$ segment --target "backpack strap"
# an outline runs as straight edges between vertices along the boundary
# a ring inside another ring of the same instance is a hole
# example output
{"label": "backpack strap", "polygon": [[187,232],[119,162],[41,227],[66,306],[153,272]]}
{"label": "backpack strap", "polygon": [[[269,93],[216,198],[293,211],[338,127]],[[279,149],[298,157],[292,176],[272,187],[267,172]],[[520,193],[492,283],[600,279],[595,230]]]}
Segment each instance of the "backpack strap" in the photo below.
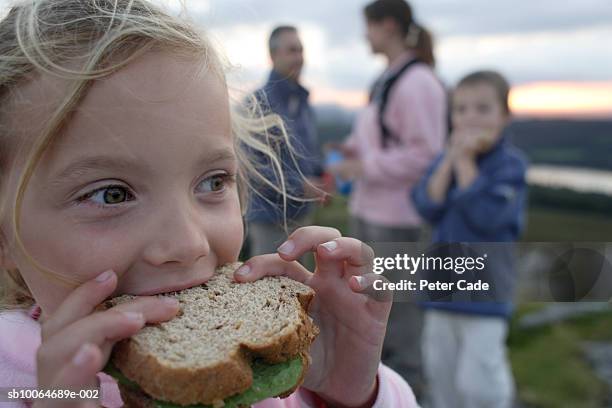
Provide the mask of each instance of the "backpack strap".
{"label": "backpack strap", "polygon": [[387,126],[384,122],[384,115],[387,105],[391,89],[400,77],[411,67],[422,62],[419,58],[414,58],[403,65],[398,71],[393,74],[384,82],[380,102],[378,106],[378,120],[381,131],[382,139],[382,145],[383,149],[387,147],[391,139],[399,140],[398,136],[393,135]]}

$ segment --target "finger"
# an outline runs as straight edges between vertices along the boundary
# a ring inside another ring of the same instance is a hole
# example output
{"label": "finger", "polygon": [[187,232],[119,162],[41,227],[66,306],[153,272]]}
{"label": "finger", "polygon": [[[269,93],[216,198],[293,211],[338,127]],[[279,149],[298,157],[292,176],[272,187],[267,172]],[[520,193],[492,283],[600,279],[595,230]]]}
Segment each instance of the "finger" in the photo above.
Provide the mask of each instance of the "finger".
{"label": "finger", "polygon": [[287,261],[293,261],[298,259],[307,252],[315,252],[319,244],[332,240],[341,236],[340,232],[335,228],[315,226],[308,226],[299,228],[291,234],[288,238],[277,250],[281,258]]}
{"label": "finger", "polygon": [[389,282],[384,276],[372,273],[368,273],[363,275],[356,275],[351,277],[349,281],[349,286],[354,292],[366,295],[377,302],[393,302],[393,291],[389,289],[384,284]]}
{"label": "finger", "polygon": [[[179,303],[177,299],[172,297],[159,295],[161,296],[144,296],[115,306],[108,310],[129,314],[142,314],[145,324],[158,323],[170,320],[176,316],[180,309]],[[115,339],[109,339],[102,348],[105,360],[106,361],[110,355],[114,342],[128,336],[124,335],[120,335],[120,337]]]}
{"label": "finger", "polygon": [[254,257],[250,259],[237,269],[234,275],[235,279],[240,282],[251,282],[266,276],[284,276],[308,285],[312,274],[296,261],[285,261],[277,254],[267,254]]}
{"label": "finger", "polygon": [[83,344],[89,343],[98,346],[106,358],[114,342],[131,336],[138,332],[145,324],[144,316],[140,313],[128,312],[122,312],[114,310],[109,310],[103,312],[95,313],[68,326],[44,342],[39,349],[37,354],[38,366],[43,370],[40,374],[45,378],[52,378],[53,374],[44,370],[53,370],[64,365]]}
{"label": "finger", "polygon": [[317,249],[317,270],[324,272],[330,268],[326,268],[327,264],[335,268],[336,263],[344,262],[344,276],[347,278],[354,275],[361,275],[372,272],[373,260],[375,255],[373,249],[368,245],[359,240],[349,237],[341,237],[319,245]]}
{"label": "finger", "polygon": [[158,323],[172,319],[176,315],[179,310],[179,303],[177,299],[172,297],[159,295],[161,296],[141,296],[134,299],[117,305],[109,309],[115,311],[141,313],[143,316],[146,323]]}
{"label": "finger", "polygon": [[66,326],[92,313],[96,306],[113,293],[117,283],[117,275],[111,270],[102,273],[95,278],[88,281],[75,288],[60,305],[45,323],[41,326],[41,333],[43,339],[50,337]]}
{"label": "finger", "polygon": [[387,322],[393,303],[393,291],[383,284],[390,282],[385,277],[372,273],[359,276],[352,276],[349,281],[349,286],[355,293],[359,293],[367,297],[365,304],[369,314],[381,322]]}
{"label": "finger", "polygon": [[[97,373],[103,368],[104,362],[102,353],[98,347],[92,344],[87,343],[82,345],[72,357],[68,363],[60,370],[52,385],[53,389],[66,389],[78,392],[79,390],[94,389],[99,389],[99,383],[97,377]],[[71,403],[66,400],[49,401],[49,407],[61,407],[65,408],[71,406],[82,408],[98,407],[98,404],[94,401],[82,401]]]}

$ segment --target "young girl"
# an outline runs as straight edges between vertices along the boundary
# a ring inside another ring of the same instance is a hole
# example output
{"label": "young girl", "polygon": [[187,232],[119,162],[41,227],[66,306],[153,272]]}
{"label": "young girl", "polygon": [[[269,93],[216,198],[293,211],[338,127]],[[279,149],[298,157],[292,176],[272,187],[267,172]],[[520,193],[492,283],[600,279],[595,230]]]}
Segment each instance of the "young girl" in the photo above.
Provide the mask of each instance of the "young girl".
{"label": "young girl", "polygon": [[[143,0],[35,0],[13,7],[0,25],[0,151],[2,299],[6,310],[0,316],[0,387],[38,387],[42,389],[86,389],[101,386],[103,407],[122,406],[115,381],[101,373],[114,343],[138,332],[145,324],[169,320],[179,311],[176,303],[149,295],[186,288],[205,282],[219,265],[237,260],[243,237],[241,194],[254,167],[240,148],[244,143],[274,157],[269,147],[251,136],[278,122],[242,120],[230,113],[227,89],[220,60],[206,39],[187,22],[171,16]],[[373,253],[359,241],[341,236],[334,228],[308,227],[297,230],[275,253],[252,258],[235,273],[237,281],[252,281],[266,275],[285,275],[311,286],[317,294],[309,311],[322,331],[311,350],[312,364],[302,387],[286,400],[270,399],[256,407],[342,406],[347,407],[415,407],[410,387],[379,361],[391,301],[379,302],[360,293],[374,279],[368,269]],[[125,293],[144,296],[104,312],[92,312],[107,297]],[[90,407],[91,403],[36,399],[34,407]],[[313,274],[294,261],[310,250],[315,253],[317,265]],[[12,406],[31,406],[29,402],[12,402]]]}

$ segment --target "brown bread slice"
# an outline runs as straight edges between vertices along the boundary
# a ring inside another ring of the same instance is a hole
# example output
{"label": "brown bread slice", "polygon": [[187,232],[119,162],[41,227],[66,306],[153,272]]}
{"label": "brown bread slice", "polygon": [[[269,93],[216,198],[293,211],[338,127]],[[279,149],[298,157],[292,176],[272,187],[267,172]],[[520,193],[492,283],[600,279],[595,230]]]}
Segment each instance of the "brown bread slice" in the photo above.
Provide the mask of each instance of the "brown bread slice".
{"label": "brown bread slice", "polygon": [[[250,363],[253,358],[261,358],[268,363],[277,363],[302,355],[305,370],[308,365],[308,349],[319,331],[305,311],[314,293],[308,286],[284,277],[268,277],[246,284],[233,282],[233,273],[240,264],[232,264],[218,269],[215,275],[203,285],[163,295],[176,297],[179,301],[181,309],[178,316],[168,322],[147,326],[131,338],[121,341],[114,347],[111,359],[114,365],[129,379],[139,384],[142,390],[155,399],[184,405],[193,404],[217,404],[229,396],[243,392],[252,385],[252,372]],[[105,302],[104,307],[108,308],[133,298],[128,294]]]}

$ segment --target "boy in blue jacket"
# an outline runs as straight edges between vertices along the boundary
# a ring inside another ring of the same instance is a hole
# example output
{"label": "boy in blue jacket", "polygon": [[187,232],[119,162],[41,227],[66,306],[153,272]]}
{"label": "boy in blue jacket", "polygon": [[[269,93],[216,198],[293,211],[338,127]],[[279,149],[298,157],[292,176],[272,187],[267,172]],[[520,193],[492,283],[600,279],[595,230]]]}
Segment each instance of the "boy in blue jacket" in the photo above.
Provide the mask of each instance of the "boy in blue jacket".
{"label": "boy in blue jacket", "polygon": [[[511,116],[508,103],[509,85],[500,74],[490,71],[478,71],[467,76],[458,83],[452,97],[452,117],[453,129],[447,149],[433,163],[424,177],[412,192],[412,198],[418,211],[434,228],[433,243],[476,242],[480,243],[517,241],[522,230],[526,199],[526,161],[519,151],[508,144],[506,127]],[[425,369],[428,380],[432,408],[460,407],[510,407],[513,401],[514,385],[506,353],[505,344],[511,307],[512,290],[516,276],[512,263],[511,249],[508,245],[487,260],[487,271],[504,291],[504,301],[486,302],[427,302],[423,346]]]}

